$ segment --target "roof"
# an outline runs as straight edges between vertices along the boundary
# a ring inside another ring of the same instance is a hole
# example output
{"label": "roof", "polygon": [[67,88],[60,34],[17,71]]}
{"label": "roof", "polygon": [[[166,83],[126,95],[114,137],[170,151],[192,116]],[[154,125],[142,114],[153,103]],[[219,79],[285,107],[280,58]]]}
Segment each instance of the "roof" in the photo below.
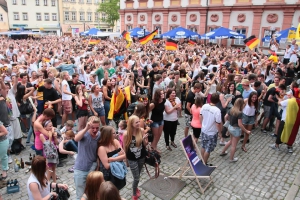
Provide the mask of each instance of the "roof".
{"label": "roof", "polygon": [[3,9],[4,10],[7,12],[8,12],[7,6],[7,2],[4,0],[0,0],[0,5]]}

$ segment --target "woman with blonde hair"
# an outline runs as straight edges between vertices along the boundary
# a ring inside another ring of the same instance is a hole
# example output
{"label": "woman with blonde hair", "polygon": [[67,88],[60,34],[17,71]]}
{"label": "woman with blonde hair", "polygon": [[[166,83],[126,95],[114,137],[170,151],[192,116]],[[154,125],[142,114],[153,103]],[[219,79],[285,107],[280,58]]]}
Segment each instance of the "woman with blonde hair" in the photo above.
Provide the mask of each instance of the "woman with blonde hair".
{"label": "woman with blonde hair", "polygon": [[137,116],[133,115],[128,119],[127,133],[124,134],[124,149],[126,153],[126,157],[128,161],[132,174],[133,178],[132,189],[133,189],[133,193],[132,200],[136,200],[141,196],[138,186],[141,171],[145,161],[146,151],[146,147],[148,143],[148,135],[144,133],[143,129],[140,128],[140,120]]}
{"label": "woman with blonde hair", "polygon": [[126,184],[126,179],[118,179],[115,177],[111,177],[113,176],[111,172],[110,165],[111,162],[117,162],[115,161],[123,162],[123,161],[126,157],[122,147],[119,142],[115,137],[116,133],[114,128],[110,126],[102,126],[100,130],[101,133],[100,138],[98,142],[98,148],[97,152],[99,160],[99,168],[100,170],[103,174],[105,181],[112,181],[113,183],[119,190],[123,188]]}
{"label": "woman with blonde hair", "polygon": [[82,200],[96,200],[100,199],[100,188],[101,184],[105,182],[103,175],[103,173],[98,171],[93,171],[89,173],[86,180],[86,184],[85,191],[81,199]]}
{"label": "woman with blonde hair", "polygon": [[244,126],[242,122],[244,103],[244,99],[240,98],[235,101],[234,105],[231,109],[226,115],[225,117],[226,121],[229,121],[228,131],[229,131],[231,139],[227,142],[220,155],[220,156],[224,156],[228,154],[227,153],[226,151],[229,147],[231,144],[230,158],[230,162],[235,162],[239,159],[238,158],[234,158],[235,150],[236,152],[236,147],[241,135],[242,130],[243,131],[250,135],[251,131],[248,131]]}

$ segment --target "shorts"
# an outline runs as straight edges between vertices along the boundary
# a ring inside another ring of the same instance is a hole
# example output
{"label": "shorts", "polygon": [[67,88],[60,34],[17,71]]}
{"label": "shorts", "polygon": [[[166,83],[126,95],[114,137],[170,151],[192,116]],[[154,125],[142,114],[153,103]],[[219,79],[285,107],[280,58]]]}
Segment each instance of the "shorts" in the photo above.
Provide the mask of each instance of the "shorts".
{"label": "shorts", "polygon": [[62,104],[63,112],[69,114],[73,113],[72,112],[72,104],[71,100],[62,100]]}
{"label": "shorts", "polygon": [[192,115],[185,114],[185,127],[191,128]]}
{"label": "shorts", "polygon": [[251,116],[245,115],[243,112],[242,117],[242,124],[247,125],[251,125],[255,124],[255,116]]}
{"label": "shorts", "polygon": [[160,120],[162,121],[154,122],[150,125],[152,128],[157,128],[164,125],[164,120]]}
{"label": "shorts", "polygon": [[205,148],[205,152],[210,153],[214,150],[217,145],[217,142],[218,134],[210,135],[208,135],[202,132],[201,135],[201,145],[204,150]]}
{"label": "shorts", "polygon": [[241,128],[239,127],[234,127],[230,125],[229,124],[228,130],[230,134],[234,137],[240,137],[241,135]]}
{"label": "shorts", "polygon": [[89,115],[88,110],[77,110],[77,114],[76,115],[77,119],[81,117],[87,117]]}
{"label": "shorts", "polygon": [[95,108],[93,109],[97,112],[98,116],[98,117],[105,116],[105,112],[104,107],[99,107],[101,108]]}
{"label": "shorts", "polygon": [[270,118],[271,110],[271,106],[268,106],[264,105],[264,118]]}
{"label": "shorts", "polygon": [[195,138],[199,138],[200,137],[201,129],[202,128],[196,128],[192,127],[193,130],[193,134]]}
{"label": "shorts", "polygon": [[275,116],[278,120],[281,120],[281,116],[279,112],[278,111],[278,104],[274,104],[271,106],[270,115],[269,117],[271,118],[271,116]]}

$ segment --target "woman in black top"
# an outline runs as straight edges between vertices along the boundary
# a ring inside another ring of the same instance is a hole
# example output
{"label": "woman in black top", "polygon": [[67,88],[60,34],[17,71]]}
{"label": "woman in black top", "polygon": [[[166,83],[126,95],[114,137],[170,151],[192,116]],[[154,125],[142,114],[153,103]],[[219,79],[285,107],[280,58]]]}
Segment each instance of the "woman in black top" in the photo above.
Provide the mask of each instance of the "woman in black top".
{"label": "woman in black top", "polygon": [[154,94],[154,98],[150,105],[150,111],[152,111],[151,118],[152,122],[151,126],[153,135],[153,140],[151,144],[151,147],[155,150],[159,152],[157,149],[157,145],[160,138],[162,134],[164,123],[163,117],[163,113],[165,108],[164,105],[165,103],[164,94],[163,90],[159,89],[157,89]]}
{"label": "woman in black top", "polygon": [[103,88],[102,88],[105,101],[104,103],[105,117],[106,124],[109,124],[108,115],[110,108],[110,103],[112,95],[111,86],[111,81],[108,79],[104,79],[102,83],[103,84]]}
{"label": "woman in black top", "polygon": [[140,192],[138,188],[139,178],[140,180],[140,174],[145,161],[146,151],[145,147],[147,146],[148,142],[148,136],[144,130],[140,128],[140,119],[135,115],[133,115],[129,118],[128,123],[127,131],[128,132],[124,133],[124,148],[128,162],[130,168],[132,173],[133,179],[132,187],[133,191],[133,195],[131,199],[136,200],[140,197]]}

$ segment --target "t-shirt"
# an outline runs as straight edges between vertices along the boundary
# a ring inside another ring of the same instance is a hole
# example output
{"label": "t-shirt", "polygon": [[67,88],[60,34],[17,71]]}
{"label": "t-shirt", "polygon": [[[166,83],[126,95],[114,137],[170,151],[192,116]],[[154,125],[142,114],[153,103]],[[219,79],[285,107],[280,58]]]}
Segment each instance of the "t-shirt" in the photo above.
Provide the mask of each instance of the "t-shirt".
{"label": "t-shirt", "polygon": [[108,69],[108,73],[110,78],[114,75],[116,70],[112,67]]}
{"label": "t-shirt", "polygon": [[268,100],[268,99],[270,95],[272,95],[274,100],[277,101],[278,101],[276,97],[275,96],[276,94],[279,95],[279,92],[277,92],[275,87],[274,87],[270,89],[269,89],[266,94],[263,102],[265,106],[272,106],[273,104],[274,103]]}
{"label": "t-shirt", "polygon": [[249,98],[251,92],[255,91],[253,88],[249,87],[249,90],[243,90],[243,91],[242,95],[243,99]]}
{"label": "t-shirt", "polygon": [[[71,100],[72,99],[72,95],[66,94],[62,91],[62,101],[63,100]],[[63,80],[62,83],[62,89],[63,91],[64,86],[67,85],[67,91],[71,93],[71,92],[68,82],[65,80]]]}
{"label": "t-shirt", "polygon": [[163,91],[163,87],[161,85],[155,84],[154,85],[152,91],[152,97],[154,97],[154,94],[157,89],[162,89]]}
{"label": "t-shirt", "polygon": [[150,88],[152,89],[155,82],[155,75],[160,73],[159,72],[159,71],[154,72],[152,69],[149,74],[149,78],[150,77],[152,81],[150,83]]}
{"label": "t-shirt", "polygon": [[188,111],[187,107],[187,103],[188,103],[192,104],[190,106],[191,108],[195,101],[195,94],[191,91],[189,91],[187,97],[186,96],[185,110],[185,114],[191,115],[192,114]]}
{"label": "t-shirt", "polygon": [[220,123],[222,122],[221,117],[221,112],[219,108],[215,106],[209,105],[211,104],[206,104],[201,108],[200,115],[202,115],[203,120],[202,121],[202,127],[201,131],[206,134],[209,135],[214,135],[218,133],[218,129],[215,123],[221,124]]}
{"label": "t-shirt", "polygon": [[281,101],[280,105],[281,105],[283,111],[282,114],[281,120],[284,121],[286,120],[286,114],[288,103],[288,101],[291,99],[287,99],[282,101]]}
{"label": "t-shirt", "polygon": [[39,92],[43,92],[43,98],[44,102],[50,101],[54,101],[58,99],[59,99],[59,97],[57,91],[52,87],[49,89],[48,89],[43,86],[39,87],[38,90]]}
{"label": "t-shirt", "polygon": [[194,128],[201,128],[200,115],[201,107],[199,107],[197,108],[195,104],[191,106],[191,110],[193,117],[191,122],[191,126]]}
{"label": "t-shirt", "polygon": [[152,111],[151,117],[150,119],[154,122],[158,122],[163,120],[163,114],[165,107],[164,105],[166,101],[165,98],[162,102],[157,105],[155,105],[154,109]]}
{"label": "t-shirt", "polygon": [[98,82],[101,83],[101,81],[104,77],[104,69],[100,67],[101,68],[97,69],[95,73],[98,77]]}
{"label": "t-shirt", "polygon": [[229,118],[229,121],[231,126],[238,127],[238,120],[241,119],[242,119],[242,112],[240,112],[237,116],[233,115],[231,115],[230,109],[227,114],[228,114]]}
{"label": "t-shirt", "polygon": [[63,71],[67,71],[70,76],[71,76],[75,73],[74,69],[77,69],[77,66],[73,64],[65,64],[61,65],[60,64],[57,68],[56,66],[56,69],[60,69],[63,73]]}
{"label": "t-shirt", "polygon": [[[164,111],[163,115],[163,119],[167,121],[174,121],[178,120],[178,116],[177,112],[178,114],[177,110],[173,110],[170,114],[168,114]],[[173,107],[170,101],[167,99],[164,105],[169,109],[172,109]],[[176,104],[180,104],[181,102],[179,98],[177,96],[175,99]]]}
{"label": "t-shirt", "polygon": [[169,84],[169,86],[167,87],[172,88],[175,86],[176,97],[181,98],[181,87],[182,83],[179,79],[176,84],[176,86],[174,80],[172,80]]}

